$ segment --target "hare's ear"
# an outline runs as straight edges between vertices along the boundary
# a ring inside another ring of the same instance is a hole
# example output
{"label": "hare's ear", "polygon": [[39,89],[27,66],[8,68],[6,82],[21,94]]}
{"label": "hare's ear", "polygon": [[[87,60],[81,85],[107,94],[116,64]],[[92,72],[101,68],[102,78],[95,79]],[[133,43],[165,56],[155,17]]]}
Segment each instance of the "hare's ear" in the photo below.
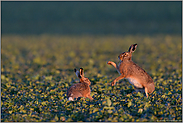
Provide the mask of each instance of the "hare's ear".
{"label": "hare's ear", "polygon": [[80,73],[77,69],[74,69],[75,72],[77,77],[80,78],[81,78]]}
{"label": "hare's ear", "polygon": [[130,54],[131,53],[135,51],[136,50],[137,44],[132,44],[129,49]]}
{"label": "hare's ear", "polygon": [[81,76],[85,77],[84,76],[83,68],[80,68],[80,76]]}

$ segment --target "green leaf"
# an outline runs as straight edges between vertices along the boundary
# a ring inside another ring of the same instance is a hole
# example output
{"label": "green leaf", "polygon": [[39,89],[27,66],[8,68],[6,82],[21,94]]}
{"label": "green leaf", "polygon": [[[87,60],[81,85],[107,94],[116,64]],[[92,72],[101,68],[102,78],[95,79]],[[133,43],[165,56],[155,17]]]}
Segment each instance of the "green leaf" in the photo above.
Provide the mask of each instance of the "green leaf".
{"label": "green leaf", "polygon": [[107,103],[108,107],[110,107],[112,103],[110,99],[111,98],[107,98]]}
{"label": "green leaf", "polygon": [[128,103],[128,107],[129,107],[133,104],[132,103],[130,100]]}
{"label": "green leaf", "polygon": [[56,121],[60,120],[59,119],[57,115],[56,115],[54,119]]}

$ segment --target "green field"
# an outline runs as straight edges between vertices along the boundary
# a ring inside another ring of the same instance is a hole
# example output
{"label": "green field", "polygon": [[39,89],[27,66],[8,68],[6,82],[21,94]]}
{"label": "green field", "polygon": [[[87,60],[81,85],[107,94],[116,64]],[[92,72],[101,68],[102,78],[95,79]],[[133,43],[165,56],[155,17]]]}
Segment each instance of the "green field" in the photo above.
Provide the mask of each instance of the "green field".
{"label": "green field", "polygon": [[[59,121],[107,121],[115,122],[122,121],[155,121],[171,121],[182,122],[182,47],[181,36],[173,35],[165,35],[143,36],[138,35],[134,36],[130,35],[124,36],[106,35],[108,36],[89,36],[91,35],[75,36],[42,35],[36,36],[2,35],[1,50],[1,121],[4,122],[21,121],[25,122],[40,121],[44,122]],[[110,60],[119,63],[117,56],[121,53],[128,50],[129,46],[134,43],[138,44],[136,51],[133,54],[132,59],[135,63],[142,67],[153,79],[155,83],[155,91],[147,98],[144,93],[136,93],[133,86],[125,79],[118,81],[115,86],[111,87],[110,84],[119,75],[114,67],[106,64]],[[66,100],[66,91],[70,86],[79,81],[74,72],[74,68],[80,69],[80,66],[84,68],[85,77],[89,78],[91,82],[91,94],[94,99],[93,101],[81,98],[76,101],[71,102]]]}

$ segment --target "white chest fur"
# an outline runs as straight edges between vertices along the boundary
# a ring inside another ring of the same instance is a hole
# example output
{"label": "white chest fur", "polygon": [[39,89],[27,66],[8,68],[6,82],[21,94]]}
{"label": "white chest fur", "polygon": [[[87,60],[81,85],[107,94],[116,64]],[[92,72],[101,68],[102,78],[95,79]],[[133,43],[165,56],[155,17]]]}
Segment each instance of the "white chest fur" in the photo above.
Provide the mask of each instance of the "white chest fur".
{"label": "white chest fur", "polygon": [[128,79],[130,83],[134,85],[135,87],[139,88],[143,88],[143,87],[136,79],[132,78],[125,78]]}

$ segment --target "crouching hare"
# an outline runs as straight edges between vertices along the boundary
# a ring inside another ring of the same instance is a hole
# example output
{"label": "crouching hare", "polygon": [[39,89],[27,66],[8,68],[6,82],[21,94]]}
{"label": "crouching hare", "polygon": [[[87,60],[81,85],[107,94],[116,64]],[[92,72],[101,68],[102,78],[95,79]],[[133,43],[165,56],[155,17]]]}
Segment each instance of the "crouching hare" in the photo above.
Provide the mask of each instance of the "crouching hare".
{"label": "crouching hare", "polygon": [[89,100],[93,100],[93,99],[90,95],[90,93],[91,91],[89,86],[91,83],[89,79],[85,77],[84,76],[83,68],[80,68],[80,71],[79,71],[75,69],[74,70],[76,74],[76,76],[80,79],[79,83],[77,83],[73,85],[68,89],[67,93],[67,97],[69,101],[74,101],[74,98],[83,97],[91,99]]}
{"label": "crouching hare", "polygon": [[141,91],[141,90],[145,91],[146,96],[148,97],[148,93],[152,93],[155,89],[154,83],[152,79],[148,73],[136,64],[131,60],[132,56],[132,53],[136,50],[137,44],[132,44],[129,49],[128,52],[124,52],[119,55],[118,58],[120,61],[119,65],[117,66],[114,62],[110,61],[107,62],[107,64],[112,65],[115,67],[120,75],[120,76],[113,80],[113,82],[111,84],[113,87],[117,81],[122,79],[124,78],[128,79],[130,83],[134,85],[136,91]]}

